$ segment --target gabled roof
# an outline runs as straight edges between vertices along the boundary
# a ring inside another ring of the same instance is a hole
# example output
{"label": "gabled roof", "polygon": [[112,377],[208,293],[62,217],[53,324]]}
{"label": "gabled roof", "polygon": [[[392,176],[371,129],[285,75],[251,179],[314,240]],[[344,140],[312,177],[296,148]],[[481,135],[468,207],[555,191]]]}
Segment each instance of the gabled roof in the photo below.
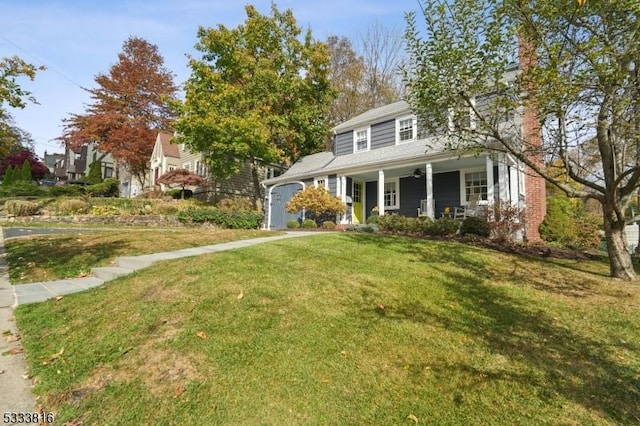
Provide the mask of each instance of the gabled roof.
{"label": "gabled roof", "polygon": [[336,133],[338,133],[382,121],[385,118],[395,118],[403,114],[412,112],[410,106],[407,101],[400,101],[369,110],[347,121],[336,126],[332,130]]}
{"label": "gabled roof", "polygon": [[158,138],[161,144],[163,154],[167,157],[180,158],[180,153],[179,148],[177,144],[172,144],[171,141],[173,137],[173,134],[162,132],[158,133]]}
{"label": "gabled roof", "polygon": [[263,181],[264,184],[271,184],[271,182],[279,182],[283,180],[283,178],[288,179],[292,179],[298,176],[306,176],[314,172],[319,171],[326,167],[334,158],[334,154],[331,152],[319,152],[321,153],[311,154],[300,159],[295,163],[281,176]]}

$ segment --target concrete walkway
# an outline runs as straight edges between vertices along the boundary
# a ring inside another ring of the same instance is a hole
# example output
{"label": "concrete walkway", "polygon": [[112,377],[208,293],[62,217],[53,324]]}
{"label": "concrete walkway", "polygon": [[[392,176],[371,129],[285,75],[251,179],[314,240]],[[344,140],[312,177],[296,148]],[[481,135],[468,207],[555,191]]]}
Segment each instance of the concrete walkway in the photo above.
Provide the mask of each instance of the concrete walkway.
{"label": "concrete walkway", "polygon": [[4,241],[0,227],[0,334],[0,412],[35,412],[36,402],[31,391],[32,384],[28,376],[26,364],[18,332],[13,315],[13,309],[21,304],[34,303],[99,286],[105,282],[149,266],[158,261],[182,258],[223,251],[291,238],[320,234],[316,232],[296,231],[277,236],[257,238],[146,255],[117,258],[115,266],[92,268],[92,276],[28,284],[10,285],[4,249]]}

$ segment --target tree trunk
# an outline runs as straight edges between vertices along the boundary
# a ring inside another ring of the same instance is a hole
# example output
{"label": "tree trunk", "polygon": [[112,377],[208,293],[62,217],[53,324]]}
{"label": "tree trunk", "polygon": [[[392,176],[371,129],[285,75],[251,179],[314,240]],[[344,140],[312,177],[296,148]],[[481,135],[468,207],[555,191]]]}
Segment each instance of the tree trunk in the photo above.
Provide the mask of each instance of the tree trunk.
{"label": "tree trunk", "polygon": [[258,210],[262,209],[262,193],[260,184],[260,180],[258,170],[258,164],[256,160],[252,158],[251,165],[251,171],[254,190],[254,195],[252,200],[254,209]]}
{"label": "tree trunk", "polygon": [[625,222],[612,219],[611,216],[605,213],[604,218],[605,241],[606,241],[610,267],[610,276],[627,280],[636,280],[637,278],[632,262],[631,255],[628,251],[626,237],[624,230]]}

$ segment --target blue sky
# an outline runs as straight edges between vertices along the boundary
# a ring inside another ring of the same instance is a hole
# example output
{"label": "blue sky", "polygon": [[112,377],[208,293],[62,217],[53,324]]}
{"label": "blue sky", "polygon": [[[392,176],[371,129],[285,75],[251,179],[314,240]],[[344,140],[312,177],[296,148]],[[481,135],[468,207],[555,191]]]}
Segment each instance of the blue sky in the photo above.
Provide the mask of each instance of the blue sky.
{"label": "blue sky", "polygon": [[[231,29],[242,23],[246,17],[244,7],[249,2],[264,14],[269,12],[271,1],[199,0],[30,0],[26,1],[0,0],[0,57],[17,55],[28,62],[46,66],[47,70],[38,74],[34,82],[24,79],[20,80],[22,87],[32,92],[40,105],[29,104],[25,110],[11,110],[17,126],[31,133],[35,141],[36,154],[63,152],[60,144],[53,140],[62,134],[62,119],[73,113],[83,113],[89,97],[80,87],[95,88],[94,76],[100,73],[107,73],[121,51],[123,42],[130,36],[141,37],[156,45],[165,59],[165,64],[176,76],[176,83],[181,84],[189,77],[186,55],[195,53],[193,47],[197,40],[196,33],[199,26],[212,27],[222,24]],[[348,37],[355,42],[369,27],[377,22],[386,27],[404,31],[404,12],[420,10],[418,0],[281,0],[276,2],[279,10],[292,9],[299,25],[310,29],[316,39],[324,40],[331,34]]]}

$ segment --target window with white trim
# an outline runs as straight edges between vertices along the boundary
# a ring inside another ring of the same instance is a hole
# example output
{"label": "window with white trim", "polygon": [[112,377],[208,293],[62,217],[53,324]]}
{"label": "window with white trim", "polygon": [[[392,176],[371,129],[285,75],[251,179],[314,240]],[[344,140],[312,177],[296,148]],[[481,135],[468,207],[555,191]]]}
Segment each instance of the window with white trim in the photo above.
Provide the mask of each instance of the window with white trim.
{"label": "window with white trim", "polygon": [[467,171],[463,173],[464,179],[463,183],[464,191],[464,197],[463,204],[468,203],[469,199],[472,194],[480,194],[480,201],[488,201],[488,189],[487,172],[484,170],[479,170],[477,171]]}
{"label": "window with white trim", "polygon": [[319,187],[323,187],[328,190],[328,177],[326,176],[322,176],[324,177],[315,177],[314,180],[314,186]]}
{"label": "window with white trim", "polygon": [[394,178],[396,179],[385,180],[384,187],[384,205],[385,209],[398,209],[400,204],[399,199],[400,199],[399,190],[399,178]]}
{"label": "window with white trim", "polygon": [[362,129],[358,129],[354,130],[354,152],[368,151],[370,148],[370,128],[364,128]]}
{"label": "window with white trim", "polygon": [[414,141],[416,138],[416,133],[417,121],[412,115],[407,117],[401,117],[396,120],[396,144],[404,143]]}

